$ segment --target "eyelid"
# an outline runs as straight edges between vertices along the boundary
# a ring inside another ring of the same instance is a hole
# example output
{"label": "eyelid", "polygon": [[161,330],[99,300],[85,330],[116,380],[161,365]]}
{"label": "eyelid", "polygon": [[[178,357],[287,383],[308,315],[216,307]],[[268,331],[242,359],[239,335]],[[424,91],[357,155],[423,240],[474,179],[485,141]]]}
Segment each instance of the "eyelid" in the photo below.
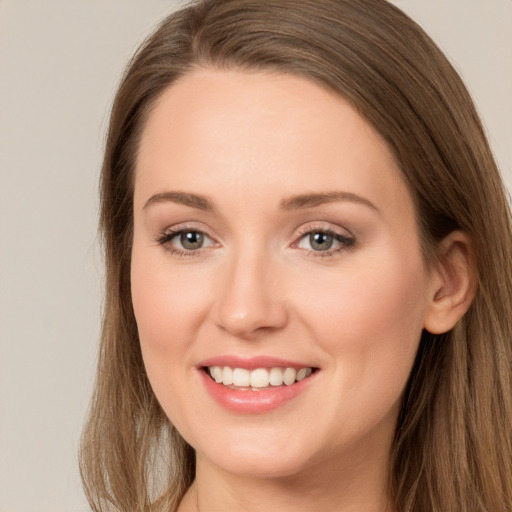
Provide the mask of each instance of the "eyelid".
{"label": "eyelid", "polygon": [[346,228],[338,226],[336,226],[329,222],[313,222],[308,224],[301,226],[297,232],[296,237],[299,237],[304,235],[315,231],[324,232],[330,232],[344,237],[345,238],[355,238],[355,235]]}
{"label": "eyelid", "polygon": [[[297,230],[290,247],[300,249],[317,257],[328,257],[347,250],[353,248],[356,243],[356,238],[348,229],[325,222],[314,222],[302,226]],[[178,256],[185,257],[199,256],[205,250],[214,247],[219,247],[220,243],[209,232],[209,230],[198,226],[194,223],[186,222],[184,223],[170,226],[163,230],[155,236],[155,242],[171,253]],[[299,246],[304,237],[313,233],[321,233],[333,236],[334,238],[341,246],[333,249],[319,250],[310,249]],[[211,242],[207,245],[194,249],[178,248],[171,243],[176,237],[185,232],[196,232],[201,234]]]}
{"label": "eyelid", "polygon": [[205,235],[212,239],[216,239],[210,232],[210,230],[201,223],[189,222],[184,222],[167,226],[163,229],[159,230],[156,234],[157,239],[164,235],[169,235],[174,234],[185,231],[192,231],[204,234]]}

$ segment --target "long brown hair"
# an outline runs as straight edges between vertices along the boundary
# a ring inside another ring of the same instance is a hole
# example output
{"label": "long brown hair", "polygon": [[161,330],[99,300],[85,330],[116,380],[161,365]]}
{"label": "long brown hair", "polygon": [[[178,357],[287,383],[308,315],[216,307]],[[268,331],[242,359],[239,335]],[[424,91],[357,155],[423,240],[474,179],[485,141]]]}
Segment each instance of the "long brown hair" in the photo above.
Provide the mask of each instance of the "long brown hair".
{"label": "long brown hair", "polygon": [[251,70],[272,70],[299,75],[341,94],[379,131],[395,154],[414,200],[426,262],[434,262],[437,243],[455,228],[464,231],[472,240],[478,285],[476,296],[467,314],[450,332],[436,336],[424,332],[404,397],[393,446],[390,488],[397,511],[503,512],[512,510],[512,225],[507,197],[473,102],[457,73],[427,35],[402,12],[384,0],[199,0],[168,17],[142,45],[127,68],[113,105],[103,165],[101,187],[101,222],[106,264],[106,294],[101,345],[95,390],[81,446],[81,471],[86,492],[94,511],[133,511],[174,510],[194,478],[194,453],[164,415],[151,389],[143,365],[131,301],[129,276],[132,235],[133,176],[139,139],[147,117],[161,93],[186,72],[197,66]]}

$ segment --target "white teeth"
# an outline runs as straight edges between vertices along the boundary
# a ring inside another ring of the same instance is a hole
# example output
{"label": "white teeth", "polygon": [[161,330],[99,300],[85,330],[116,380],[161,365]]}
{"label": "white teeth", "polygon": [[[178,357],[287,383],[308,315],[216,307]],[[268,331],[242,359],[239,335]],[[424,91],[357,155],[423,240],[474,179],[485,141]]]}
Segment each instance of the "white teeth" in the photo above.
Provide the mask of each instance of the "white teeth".
{"label": "white teeth", "polygon": [[283,372],[281,368],[273,368],[270,370],[269,377],[269,383],[273,386],[278,386],[282,385],[283,381]]}
{"label": "white teeth", "polygon": [[299,381],[303,380],[306,376],[307,369],[306,368],[302,368],[298,370],[296,376],[296,380]]}
{"label": "white teeth", "polygon": [[217,383],[223,382],[221,381],[223,380],[222,377],[223,371],[221,367],[219,366],[214,366],[210,368],[210,374]]}
{"label": "white teeth", "polygon": [[249,370],[241,368],[235,368],[233,371],[233,383],[235,386],[244,387],[248,387],[250,384],[250,374]]}
{"label": "white teeth", "polygon": [[311,367],[306,367],[298,369],[274,367],[269,369],[263,368],[258,368],[251,371],[247,369],[216,366],[208,367],[210,375],[217,383],[221,383],[226,386],[248,387],[259,389],[271,386],[280,386],[284,384],[288,386],[300,381],[310,376],[313,371]]}
{"label": "white teeth", "polygon": [[223,384],[227,386],[233,384],[233,372],[232,368],[228,367],[224,367],[223,370]]}
{"label": "white teeth", "polygon": [[283,375],[283,381],[286,385],[290,385],[294,383],[296,379],[297,371],[293,368],[286,368]]}
{"label": "white teeth", "polygon": [[269,384],[269,372],[265,369],[261,368],[252,371],[250,375],[250,382],[252,387],[261,388],[267,387]]}
{"label": "white teeth", "polygon": [[303,380],[304,378],[309,377],[312,373],[312,368],[301,368],[301,369],[297,371],[297,373],[296,380],[299,381]]}

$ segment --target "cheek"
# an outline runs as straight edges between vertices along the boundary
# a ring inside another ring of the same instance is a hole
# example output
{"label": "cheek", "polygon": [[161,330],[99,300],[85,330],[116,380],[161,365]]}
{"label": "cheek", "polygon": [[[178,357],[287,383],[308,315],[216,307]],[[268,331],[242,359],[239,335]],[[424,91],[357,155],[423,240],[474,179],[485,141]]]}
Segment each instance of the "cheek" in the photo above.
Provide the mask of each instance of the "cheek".
{"label": "cheek", "polygon": [[343,291],[340,300],[324,304],[324,308],[329,307],[332,313],[339,304],[337,318],[341,321],[333,326],[345,339],[352,340],[353,346],[363,348],[368,345],[375,343],[383,344],[385,342],[402,346],[407,343],[413,333],[421,332],[423,312],[423,304],[421,290],[421,280],[417,280],[417,274],[400,268],[391,273],[389,268],[382,272],[367,273],[359,278],[352,276],[344,281]]}
{"label": "cheek", "polygon": [[303,317],[314,337],[331,357],[338,378],[345,389],[358,390],[364,389],[379,396],[388,394],[388,400],[396,400],[402,391],[411,369],[417,349],[423,326],[425,310],[426,282],[421,255],[409,252],[391,251],[380,253],[378,259],[369,254],[365,260],[339,269],[323,281],[324,286],[320,288],[318,280],[305,285],[311,289],[302,291],[295,296],[312,297],[312,288],[323,289],[323,293],[315,293],[315,300],[303,304]]}
{"label": "cheek", "polygon": [[169,263],[154,247],[148,248],[135,242],[132,254],[131,279],[132,300],[144,363],[149,379],[157,397],[162,404],[174,405],[174,394],[168,390],[179,389],[180,381],[175,378],[178,365],[187,365],[190,354],[189,349],[193,342],[196,330],[203,320],[203,310],[201,306],[204,291],[201,287],[202,275],[186,272],[176,272],[169,267]]}
{"label": "cheek", "polygon": [[201,414],[187,398],[189,394],[187,379],[192,375],[183,375],[183,368],[191,368],[190,351],[203,317],[200,305],[202,300],[202,291],[199,285],[201,275],[191,280],[191,273],[171,271],[164,260],[154,257],[154,251],[150,251],[133,244],[131,276],[132,299],[144,365],[149,381],[157,399],[176,427],[181,431],[187,432],[187,425],[184,414],[176,414],[176,411],[189,411],[192,417],[202,418]]}
{"label": "cheek", "polygon": [[174,347],[178,344],[186,343],[188,338],[186,331],[201,322],[204,291],[200,285],[203,281],[200,273],[178,272],[174,271],[166,265],[164,258],[155,258],[150,251],[139,250],[135,247],[132,254],[131,280],[132,300],[136,319],[142,344],[151,343],[155,349],[168,350],[170,345]]}

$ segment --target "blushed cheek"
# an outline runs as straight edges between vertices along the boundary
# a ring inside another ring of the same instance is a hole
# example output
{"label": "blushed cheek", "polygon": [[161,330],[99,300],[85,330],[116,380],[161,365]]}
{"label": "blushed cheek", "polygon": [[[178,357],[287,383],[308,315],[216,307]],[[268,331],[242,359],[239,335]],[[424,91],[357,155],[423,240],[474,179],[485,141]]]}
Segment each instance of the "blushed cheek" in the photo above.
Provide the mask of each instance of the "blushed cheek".
{"label": "blushed cheek", "polygon": [[159,401],[166,411],[173,396],[168,391],[172,388],[170,378],[173,374],[171,363],[175,354],[180,351],[178,333],[180,326],[175,322],[176,316],[172,314],[177,303],[172,293],[168,293],[168,283],[161,272],[151,265],[145,255],[135,249],[132,254],[131,282],[132,294],[132,300],[139,336],[140,345],[145,368],[152,387]]}
{"label": "blushed cheek", "polygon": [[[310,326],[317,331],[317,339],[322,343],[329,353],[361,358],[361,364],[366,364],[363,358],[388,358],[388,354],[400,360],[409,359],[415,353],[422,329],[424,310],[424,293],[421,268],[421,264],[412,264],[398,258],[384,268],[365,266],[365,273],[351,272],[325,283],[323,294],[314,301],[310,301],[302,307],[307,313]],[[312,297],[311,292],[303,293],[303,297]]]}
{"label": "blushed cheek", "polygon": [[170,357],[181,348],[192,341],[194,331],[200,323],[204,313],[204,292],[202,288],[200,276],[191,277],[189,273],[174,272],[166,262],[158,261],[152,263],[151,256],[147,256],[134,250],[132,257],[132,269],[131,273],[132,299],[140,340],[143,350],[162,356]]}
{"label": "blushed cheek", "polygon": [[161,352],[167,350],[170,342],[172,333],[170,329],[172,324],[172,318],[168,311],[173,311],[172,294],[168,293],[168,283],[162,272],[151,262],[151,255],[146,254],[143,248],[138,248],[136,243],[132,252],[131,283],[132,301],[139,334],[140,341],[143,352],[152,351]]}

